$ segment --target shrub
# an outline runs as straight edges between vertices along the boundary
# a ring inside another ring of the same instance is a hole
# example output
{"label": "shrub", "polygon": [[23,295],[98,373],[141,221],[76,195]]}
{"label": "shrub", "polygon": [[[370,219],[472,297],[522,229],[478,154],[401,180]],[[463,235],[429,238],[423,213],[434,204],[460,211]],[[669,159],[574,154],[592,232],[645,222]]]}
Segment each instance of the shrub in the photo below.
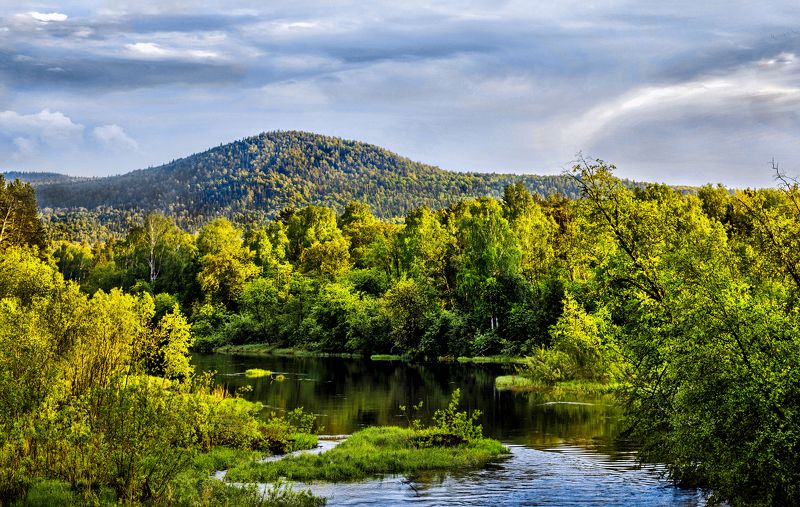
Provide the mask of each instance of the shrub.
{"label": "shrub", "polygon": [[432,426],[418,430],[415,438],[416,444],[422,446],[441,447],[453,446],[471,442],[482,438],[482,426],[475,424],[481,414],[477,409],[471,413],[458,410],[460,402],[460,389],[456,389],[452,394],[450,402],[447,408],[438,410],[434,413]]}

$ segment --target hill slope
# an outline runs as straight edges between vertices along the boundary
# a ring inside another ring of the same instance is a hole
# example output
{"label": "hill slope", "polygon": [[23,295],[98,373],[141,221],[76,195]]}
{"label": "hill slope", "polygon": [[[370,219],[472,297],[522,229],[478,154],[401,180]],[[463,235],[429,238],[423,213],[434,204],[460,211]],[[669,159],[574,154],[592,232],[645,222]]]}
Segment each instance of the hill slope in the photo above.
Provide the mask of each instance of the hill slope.
{"label": "hill slope", "polygon": [[41,183],[37,185],[37,196],[41,207],[64,209],[110,207],[120,210],[160,210],[178,217],[207,217],[221,215],[236,217],[259,215],[270,216],[286,206],[325,205],[340,208],[348,201],[353,199],[366,201],[376,215],[384,217],[402,216],[409,210],[424,204],[438,208],[465,197],[488,195],[498,196],[507,184],[521,180],[533,191],[543,195],[559,192],[568,196],[575,196],[578,188],[567,177],[449,172],[435,167],[415,162],[373,145],[303,132],[292,131],[263,133],[159,166],[112,177]]}
{"label": "hill slope", "polygon": [[80,180],[81,178],[71,176],[59,173],[48,172],[18,171],[9,171],[0,173],[8,182],[18,179],[24,182],[30,183],[34,186],[53,183],[63,183]]}

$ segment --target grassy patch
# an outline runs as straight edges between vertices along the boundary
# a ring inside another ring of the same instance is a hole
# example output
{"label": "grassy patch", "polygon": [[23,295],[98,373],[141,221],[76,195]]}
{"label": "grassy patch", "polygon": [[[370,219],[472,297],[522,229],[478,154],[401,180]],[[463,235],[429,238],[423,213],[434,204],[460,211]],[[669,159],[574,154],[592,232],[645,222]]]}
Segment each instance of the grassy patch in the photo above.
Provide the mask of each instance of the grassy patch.
{"label": "grassy patch", "polygon": [[406,474],[425,471],[443,471],[479,468],[509,451],[496,440],[481,438],[462,445],[434,447],[419,445],[419,431],[395,427],[374,427],[357,432],[340,445],[322,454],[290,456],[278,461],[266,463],[249,463],[229,470],[228,479],[237,482],[271,482],[284,478],[300,481],[322,480],[327,481],[351,481],[384,474]]}
{"label": "grassy patch", "polygon": [[505,376],[500,376],[495,379],[495,387],[499,390],[525,390],[538,385],[528,377],[517,375],[503,375]]}
{"label": "grassy patch", "polygon": [[324,505],[324,498],[314,497],[309,491],[296,491],[279,481],[265,493],[261,493],[255,486],[242,487],[231,485],[210,476],[216,471],[257,462],[265,453],[226,448],[216,448],[209,452],[198,454],[188,469],[179,474],[173,482],[173,486],[168,503],[176,505],[199,505],[203,506],[222,505],[283,506],[296,506],[300,507]]}
{"label": "grassy patch", "polygon": [[407,356],[403,356],[394,354],[374,354],[369,357],[373,361],[401,361],[411,359]]}
{"label": "grassy patch", "polygon": [[275,346],[267,344],[245,344],[243,345],[225,345],[214,349],[214,352],[225,354],[251,356],[259,357],[264,356],[293,357],[327,357],[358,358],[362,356],[360,354],[346,353],[334,353],[288,348],[279,348]]}
{"label": "grassy patch", "polygon": [[254,378],[271,377],[273,371],[256,368],[252,369],[245,370],[245,376],[249,378]]}
{"label": "grassy patch", "polygon": [[568,393],[599,394],[613,393],[620,385],[616,383],[605,383],[593,381],[583,381],[579,380],[563,381],[552,384],[535,381],[526,376],[514,375],[499,376],[495,380],[495,387],[499,390],[526,391],[545,391],[555,393],[563,392]]}
{"label": "grassy patch", "polygon": [[88,492],[84,493],[73,489],[68,482],[59,480],[41,480],[33,483],[24,498],[9,504],[15,506],[37,507],[64,506],[82,506],[88,503],[103,506],[115,506],[117,502],[113,491],[109,488],[101,488],[97,491]]}
{"label": "grassy patch", "polygon": [[471,357],[459,356],[456,360],[460,363],[487,364],[525,364],[525,358],[510,356],[481,356]]}

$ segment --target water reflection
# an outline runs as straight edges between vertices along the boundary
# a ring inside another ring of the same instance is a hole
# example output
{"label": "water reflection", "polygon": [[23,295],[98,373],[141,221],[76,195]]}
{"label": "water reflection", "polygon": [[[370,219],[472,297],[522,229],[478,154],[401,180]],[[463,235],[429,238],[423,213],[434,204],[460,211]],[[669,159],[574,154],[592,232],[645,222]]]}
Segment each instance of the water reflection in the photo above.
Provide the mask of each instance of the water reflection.
{"label": "water reflection", "polygon": [[[376,425],[404,425],[408,422],[398,407],[424,403],[419,416],[424,419],[432,416],[433,411],[446,406],[453,390],[458,387],[462,389],[462,405],[472,410],[481,410],[485,434],[505,441],[541,447],[574,440],[607,440],[615,433],[620,412],[608,396],[562,395],[556,398],[545,393],[517,394],[494,390],[494,377],[508,372],[511,366],[454,364],[412,364],[394,362],[330,358],[252,357],[221,355],[197,355],[193,359],[199,370],[217,370],[217,381],[232,391],[249,384],[254,390],[243,395],[276,411],[290,410],[299,406],[318,415],[326,433],[350,433],[362,427]],[[286,381],[276,382],[268,378],[247,378],[242,373],[249,368],[261,368],[286,375]],[[575,404],[551,404],[555,401]]]}
{"label": "water reflection", "polygon": [[[513,445],[511,458],[486,469],[463,475],[392,477],[352,484],[316,484],[311,487],[316,493],[330,497],[329,505],[389,505],[399,503],[430,505],[453,503],[464,505],[694,505],[704,503],[703,496],[699,491],[678,489],[663,479],[659,467],[638,467],[630,450],[615,444],[613,438],[619,430],[620,410],[609,396],[536,393],[515,394],[494,389],[494,377],[511,372],[512,366],[460,364],[421,364],[332,358],[250,357],[222,355],[196,355],[193,360],[199,370],[217,370],[217,381],[232,391],[247,384],[254,388],[244,396],[278,411],[290,410],[300,406],[318,415],[325,434],[347,434],[370,425],[406,425],[407,420],[398,407],[424,402],[419,417],[427,420],[436,409],[446,406],[453,390],[458,387],[462,389],[462,406],[482,411],[481,423],[486,435]],[[261,368],[286,375],[286,381],[276,382],[266,378],[247,378],[242,373],[249,368]]]}

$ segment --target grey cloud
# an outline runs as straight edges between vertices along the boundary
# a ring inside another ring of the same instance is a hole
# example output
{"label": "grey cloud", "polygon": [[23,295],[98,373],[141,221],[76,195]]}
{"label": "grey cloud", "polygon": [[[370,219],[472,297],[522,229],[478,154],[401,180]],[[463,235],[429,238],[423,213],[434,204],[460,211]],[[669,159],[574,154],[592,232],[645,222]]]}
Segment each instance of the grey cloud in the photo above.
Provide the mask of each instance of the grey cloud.
{"label": "grey cloud", "polygon": [[[179,61],[173,60],[151,61],[117,58],[92,57],[88,55],[70,56],[55,58],[39,55],[20,60],[10,52],[2,51],[0,55],[0,76],[6,86],[47,89],[54,87],[61,87],[88,92],[121,90],[179,83],[190,85],[229,83],[240,79],[244,72],[241,66],[233,64],[225,64]],[[51,68],[60,68],[60,72],[51,72]]]}
{"label": "grey cloud", "polygon": [[[0,83],[5,107],[29,115],[45,109],[61,110],[76,121],[107,134],[129,133],[141,149],[124,158],[125,169],[160,162],[261,130],[296,127],[363,139],[394,148],[411,157],[455,169],[557,171],[579,149],[618,163],[624,175],[658,177],[671,163],[688,178],[699,160],[715,178],[726,182],[749,181],[747,169],[770,153],[788,156],[797,127],[795,89],[800,87],[800,66],[790,61],[800,50],[796,8],[793,2],[775,2],[768,6],[733,0],[723,7],[689,0],[656,4],[617,0],[599,3],[504,1],[436,2],[323,2],[307,0],[285,3],[232,0],[223,7],[212,2],[116,0],[112,5],[88,0],[72,0],[56,9],[69,17],[62,22],[40,23],[8,14],[0,22]],[[107,172],[107,153],[93,152],[87,141],[81,153],[65,160],[44,150],[38,160],[19,159],[20,168],[44,162]],[[701,91],[709,83],[722,88]]]}
{"label": "grey cloud", "polygon": [[255,22],[257,18],[250,16],[231,16],[217,14],[213,15],[164,15],[130,16],[121,18],[118,22],[120,26],[137,33],[164,32],[180,32],[217,31],[228,30],[248,23]]}

